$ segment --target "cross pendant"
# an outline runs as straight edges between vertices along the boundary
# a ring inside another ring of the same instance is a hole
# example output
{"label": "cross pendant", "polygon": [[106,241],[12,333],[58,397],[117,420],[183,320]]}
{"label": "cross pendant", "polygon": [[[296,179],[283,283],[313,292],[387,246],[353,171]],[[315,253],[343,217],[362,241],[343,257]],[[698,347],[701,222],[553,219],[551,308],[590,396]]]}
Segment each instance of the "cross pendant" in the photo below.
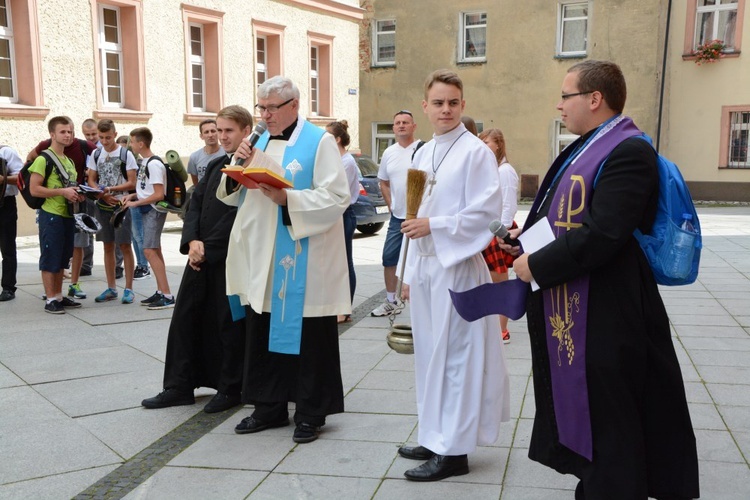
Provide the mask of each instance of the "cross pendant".
{"label": "cross pendant", "polygon": [[437,182],[434,176],[432,178],[428,180],[428,184],[430,185],[428,195],[431,195],[433,187],[436,183]]}

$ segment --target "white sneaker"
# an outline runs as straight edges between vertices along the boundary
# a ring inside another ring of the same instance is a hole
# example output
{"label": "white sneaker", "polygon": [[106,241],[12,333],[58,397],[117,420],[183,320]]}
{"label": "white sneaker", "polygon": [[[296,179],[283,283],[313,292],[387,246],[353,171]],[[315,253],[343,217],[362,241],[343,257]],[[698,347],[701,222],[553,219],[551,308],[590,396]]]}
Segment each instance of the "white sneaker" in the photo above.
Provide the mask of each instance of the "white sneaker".
{"label": "white sneaker", "polygon": [[395,302],[391,302],[386,299],[386,301],[370,313],[374,317],[379,317],[388,316],[392,314],[400,314],[403,307],[403,302],[397,299]]}

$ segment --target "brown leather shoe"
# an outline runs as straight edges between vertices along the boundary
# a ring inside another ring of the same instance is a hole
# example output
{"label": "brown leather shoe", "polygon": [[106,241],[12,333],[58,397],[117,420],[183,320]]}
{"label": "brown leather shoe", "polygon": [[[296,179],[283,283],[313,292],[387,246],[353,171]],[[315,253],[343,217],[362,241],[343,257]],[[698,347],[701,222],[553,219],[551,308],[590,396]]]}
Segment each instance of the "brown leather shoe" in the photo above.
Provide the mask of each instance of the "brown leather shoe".
{"label": "brown leather shoe", "polygon": [[427,448],[422,446],[411,447],[405,446],[399,447],[398,454],[402,457],[407,459],[418,460],[429,460],[436,454]]}
{"label": "brown leather shoe", "polygon": [[455,476],[464,475],[469,473],[468,462],[467,455],[451,456],[446,456],[435,454],[431,459],[418,467],[413,469],[408,470],[403,474],[408,480],[425,482],[430,481],[436,481]]}

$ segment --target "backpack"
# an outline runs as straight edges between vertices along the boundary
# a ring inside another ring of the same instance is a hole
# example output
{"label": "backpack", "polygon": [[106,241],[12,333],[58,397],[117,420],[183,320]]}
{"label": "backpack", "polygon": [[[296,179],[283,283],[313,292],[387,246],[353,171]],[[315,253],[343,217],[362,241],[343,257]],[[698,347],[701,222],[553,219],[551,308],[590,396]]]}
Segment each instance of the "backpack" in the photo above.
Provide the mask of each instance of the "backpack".
{"label": "backpack", "polygon": [[[18,189],[27,205],[32,209],[40,209],[47,198],[33,196],[30,191],[30,179],[32,174],[29,170],[35,160],[32,160],[25,163],[18,175]],[[40,152],[40,156],[44,157],[46,161],[46,166],[45,173],[42,185],[46,186],[48,180],[52,172],[52,168],[57,168],[58,175],[64,184],[68,184],[70,180],[69,176],[66,170],[58,163],[57,158],[53,153],[51,154],[47,150]]]}
{"label": "backpack", "polygon": [[166,174],[164,194],[164,200],[168,206],[165,207],[169,212],[181,214],[183,202],[185,201],[186,191],[185,183],[177,172],[172,169],[170,165],[157,156],[151,156],[146,162],[144,166],[145,170],[145,177],[149,177],[148,165],[153,159],[157,159],[165,165]]}
{"label": "backpack", "polygon": [[[657,283],[662,285],[675,286],[691,284],[697,279],[699,269],[702,240],[699,220],[688,187],[676,164],[659,154],[656,150],[659,181],[658,203],[656,215],[650,234],[644,234],[637,228],[634,234],[650,265]],[[676,276],[669,270],[670,264],[674,259],[674,252],[677,251],[676,240],[684,230],[680,227],[684,214],[690,214],[695,232],[691,267],[687,276]],[[646,141],[653,147],[650,137],[644,134],[640,138]],[[594,182],[594,186],[601,171],[601,165]]]}
{"label": "backpack", "polygon": [[419,140],[413,152],[411,157],[411,161],[413,162],[415,154],[421,147],[425,145],[425,141],[421,140]]}

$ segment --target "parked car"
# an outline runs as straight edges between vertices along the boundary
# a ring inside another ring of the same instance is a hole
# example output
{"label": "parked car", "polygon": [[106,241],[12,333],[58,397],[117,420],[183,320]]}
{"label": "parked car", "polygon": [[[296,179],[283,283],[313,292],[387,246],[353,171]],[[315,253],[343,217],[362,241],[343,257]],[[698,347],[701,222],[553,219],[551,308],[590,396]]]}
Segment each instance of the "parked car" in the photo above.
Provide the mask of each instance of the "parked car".
{"label": "parked car", "polygon": [[377,176],[379,167],[369,156],[358,154],[353,155],[358,166],[360,186],[360,193],[357,201],[354,205],[354,210],[357,220],[357,229],[364,234],[373,234],[380,230],[390,218],[390,212],[388,207],[382,194]]}

